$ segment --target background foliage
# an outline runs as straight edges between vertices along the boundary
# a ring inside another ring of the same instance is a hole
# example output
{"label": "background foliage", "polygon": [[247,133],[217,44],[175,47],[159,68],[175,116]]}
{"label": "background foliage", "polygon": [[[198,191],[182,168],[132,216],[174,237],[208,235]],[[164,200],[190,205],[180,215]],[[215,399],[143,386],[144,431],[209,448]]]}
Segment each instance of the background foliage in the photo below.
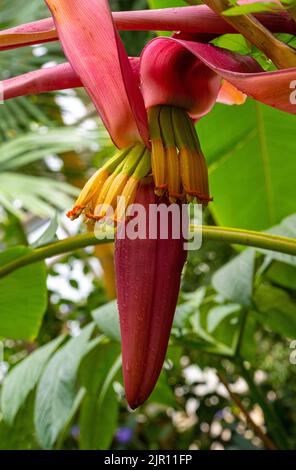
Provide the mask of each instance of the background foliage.
{"label": "background foliage", "polygon": [[[122,387],[119,325],[113,285],[112,248],[103,246],[58,257],[20,269],[0,280],[0,332],[4,355],[0,364],[1,394],[0,449],[263,449],[266,445],[246,418],[246,413],[258,427],[264,429],[278,448],[296,448],[296,367],[293,363],[296,333],[296,263],[293,257],[249,249],[242,250],[215,242],[206,242],[200,251],[190,253],[182,279],[182,287],[167,358],[157,386],[150,400],[134,413],[127,409]],[[0,229],[1,243],[0,266],[41,245],[84,229],[78,224],[69,224],[64,215],[85,178],[112,152],[113,148],[86,95],[80,90],[11,100],[0,106]],[[232,107],[219,105],[196,126],[208,161],[213,204],[205,215],[205,222],[261,230],[272,229],[273,233],[296,236],[295,117],[248,100],[244,106]],[[52,44],[3,52],[0,56],[0,78],[6,78],[63,59],[59,44]],[[42,1],[0,0],[0,28],[48,16]],[[269,63],[237,34],[218,38],[219,45],[254,55],[268,69]],[[122,36],[129,53],[136,55],[153,33],[124,32]],[[113,10],[147,8],[145,0],[113,0]],[[186,4],[182,1],[150,0],[150,7],[161,7]],[[228,394],[225,384],[230,384],[237,397]]]}

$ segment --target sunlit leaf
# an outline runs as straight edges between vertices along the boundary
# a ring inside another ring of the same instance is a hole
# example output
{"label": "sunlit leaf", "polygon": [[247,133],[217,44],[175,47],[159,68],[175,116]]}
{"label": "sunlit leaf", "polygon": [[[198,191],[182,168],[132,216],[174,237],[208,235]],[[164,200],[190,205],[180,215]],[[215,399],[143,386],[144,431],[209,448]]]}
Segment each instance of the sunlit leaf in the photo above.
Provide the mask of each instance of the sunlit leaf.
{"label": "sunlit leaf", "polygon": [[236,16],[240,15],[256,13],[266,11],[275,11],[280,9],[281,7],[277,5],[273,2],[253,2],[255,3],[250,3],[242,5],[237,5],[226,10],[223,13],[224,16]]}
{"label": "sunlit leaf", "polygon": [[[21,218],[25,214],[24,210],[28,211],[41,217],[55,217],[56,209],[65,210],[72,205],[74,197],[77,196],[77,189],[66,183],[47,178],[30,176],[9,172],[0,173],[0,202],[6,210]],[[21,202],[21,207],[15,205],[15,201]]]}
{"label": "sunlit leaf", "polygon": [[58,226],[58,218],[56,213],[55,216],[50,222],[43,233],[42,234],[31,246],[32,248],[36,248],[56,240],[56,233]]}
{"label": "sunlit leaf", "polygon": [[184,6],[188,6],[188,2],[187,4],[185,0],[148,0],[148,3],[151,9],[169,8],[173,7]]}

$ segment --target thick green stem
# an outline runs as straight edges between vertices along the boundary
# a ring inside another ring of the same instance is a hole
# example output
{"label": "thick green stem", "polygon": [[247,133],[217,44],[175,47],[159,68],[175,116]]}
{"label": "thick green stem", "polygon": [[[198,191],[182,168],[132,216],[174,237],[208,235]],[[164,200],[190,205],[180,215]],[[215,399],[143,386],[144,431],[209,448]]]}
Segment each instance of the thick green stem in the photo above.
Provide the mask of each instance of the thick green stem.
{"label": "thick green stem", "polygon": [[[212,226],[194,226],[194,231],[198,232],[202,231],[203,240],[213,240],[226,243],[243,245],[268,250],[274,251],[296,256],[296,239],[284,237],[258,232],[232,228]],[[92,233],[85,233],[46,245],[31,252],[5,265],[0,268],[0,278],[4,277],[17,269],[48,258],[58,255],[71,252],[88,246],[92,246],[112,242],[112,238],[98,238]]]}
{"label": "thick green stem", "polygon": [[4,277],[17,269],[51,257],[67,253],[90,246],[108,243],[114,240],[103,239],[99,239],[93,234],[86,233],[83,234],[67,238],[44,246],[36,249],[29,253],[5,265],[0,268],[0,278]]}
{"label": "thick green stem", "polygon": [[279,236],[260,232],[233,228],[213,226],[206,226],[200,227],[196,226],[195,229],[197,231],[202,229],[202,235],[204,240],[212,240],[219,241],[231,244],[237,244],[242,245],[279,252],[296,256],[296,239],[292,238]]}
{"label": "thick green stem", "polygon": [[[266,55],[279,69],[284,69],[296,66],[296,51],[273,36],[271,32],[266,28],[251,14],[246,15],[230,16],[223,15],[224,11],[230,8],[231,5],[228,0],[203,0],[203,2],[219,15],[234,28]],[[185,0],[190,4],[197,4],[197,0]]]}

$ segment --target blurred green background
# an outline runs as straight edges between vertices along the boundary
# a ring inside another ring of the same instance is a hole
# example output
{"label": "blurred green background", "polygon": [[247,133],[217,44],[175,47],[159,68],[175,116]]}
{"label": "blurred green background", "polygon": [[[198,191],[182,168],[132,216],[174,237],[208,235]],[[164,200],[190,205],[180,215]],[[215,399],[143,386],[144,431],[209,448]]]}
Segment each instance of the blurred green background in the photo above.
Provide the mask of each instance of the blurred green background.
{"label": "blurred green background", "polygon": [[[199,251],[190,252],[182,279],[182,287],[167,357],[158,385],[148,402],[134,412],[128,410],[124,397],[120,365],[120,343],[115,295],[112,244],[60,256],[21,269],[0,280],[0,354],[1,411],[0,416],[0,449],[212,449],[231,449],[296,448],[296,341],[296,261],[293,257],[249,249],[243,250],[216,242],[205,242]],[[81,186],[100,164],[113,153],[114,148],[91,103],[82,89],[16,99],[0,104],[0,266],[49,241],[78,233],[84,230],[80,223],[70,223],[65,216]],[[196,126],[209,165],[210,183],[214,201],[204,215],[204,223],[263,230],[273,228],[274,233],[296,237],[296,166],[295,117],[248,100],[243,106],[218,106]],[[0,78],[3,79],[64,60],[59,43],[0,52]],[[0,0],[0,29],[48,16],[48,11],[41,0]],[[254,55],[267,69],[271,64],[239,35],[228,35],[217,40],[220,46]],[[138,55],[144,45],[155,34],[150,32],[123,32],[122,36],[129,55]],[[113,10],[149,8],[145,0],[115,0],[110,2]],[[173,2],[151,0],[150,6],[167,6]],[[285,42],[293,42],[295,38],[285,35]],[[174,5],[185,5],[181,0]]]}

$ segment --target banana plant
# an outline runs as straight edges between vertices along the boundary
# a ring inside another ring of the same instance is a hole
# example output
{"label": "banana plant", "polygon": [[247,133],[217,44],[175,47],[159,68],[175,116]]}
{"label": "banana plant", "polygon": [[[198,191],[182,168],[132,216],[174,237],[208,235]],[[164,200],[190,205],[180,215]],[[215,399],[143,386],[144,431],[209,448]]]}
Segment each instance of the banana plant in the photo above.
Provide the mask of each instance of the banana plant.
{"label": "banana plant", "polygon": [[[83,86],[89,94],[118,150],[88,181],[68,215],[73,220],[83,213],[89,222],[100,222],[107,216],[104,206],[111,206],[115,212],[115,220],[120,224],[131,204],[138,201],[145,207],[156,201],[156,205],[172,203],[176,205],[195,200],[205,207],[211,200],[205,159],[193,124],[211,111],[217,100],[229,104],[244,102],[245,95],[294,115],[295,107],[290,99],[290,84],[295,75],[296,59],[295,51],[284,46],[281,51],[280,70],[265,72],[253,58],[216,47],[191,34],[154,39],[145,46],[140,58],[128,58],[118,33],[106,0],[46,0],[54,21],[48,19],[0,33],[3,49],[37,42],[60,38],[68,63],[2,81],[4,99],[40,92]],[[155,240],[147,239],[142,243],[116,238],[116,261],[118,300],[121,328],[123,359],[123,370],[127,400],[132,408],[136,408],[148,398],[158,378],[167,347],[179,289],[181,273],[186,257],[182,237],[173,245],[173,230],[170,225],[168,238],[163,241],[158,233]],[[124,207],[118,200],[121,195],[126,199]],[[184,7],[183,20],[191,14]],[[264,41],[267,33],[262,29]]]}

